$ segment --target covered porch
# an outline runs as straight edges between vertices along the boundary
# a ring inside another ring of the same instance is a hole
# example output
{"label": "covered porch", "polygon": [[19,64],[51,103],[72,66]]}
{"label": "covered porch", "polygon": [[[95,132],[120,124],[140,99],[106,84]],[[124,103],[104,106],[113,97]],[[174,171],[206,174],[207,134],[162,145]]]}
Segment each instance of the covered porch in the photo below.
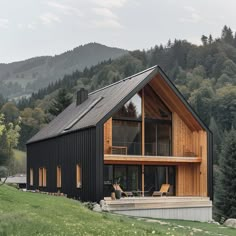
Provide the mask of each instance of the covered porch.
{"label": "covered porch", "polygon": [[123,191],[131,193],[134,196],[151,197],[154,191],[159,191],[164,183],[170,185],[167,196],[207,196],[200,192],[200,180],[199,176],[201,160],[201,157],[182,157],[160,156],[152,156],[108,155],[104,155],[104,197],[110,197],[113,190],[113,184],[119,184]]}

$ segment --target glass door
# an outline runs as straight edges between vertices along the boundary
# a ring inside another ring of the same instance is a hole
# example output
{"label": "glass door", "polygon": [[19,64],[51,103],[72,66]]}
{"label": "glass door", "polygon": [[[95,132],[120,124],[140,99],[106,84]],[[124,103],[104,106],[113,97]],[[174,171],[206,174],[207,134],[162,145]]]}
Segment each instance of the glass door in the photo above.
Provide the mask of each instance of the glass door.
{"label": "glass door", "polygon": [[145,191],[151,192],[150,193],[151,195],[153,191],[159,191],[162,185],[167,183],[170,184],[170,191],[169,189],[170,195],[174,195],[175,193],[175,166],[145,166],[144,169],[144,175],[145,187],[144,185]]}
{"label": "glass door", "polygon": [[141,190],[141,166],[127,165],[114,165],[114,178],[113,182],[116,183],[120,184],[121,188],[125,191],[134,191]]}

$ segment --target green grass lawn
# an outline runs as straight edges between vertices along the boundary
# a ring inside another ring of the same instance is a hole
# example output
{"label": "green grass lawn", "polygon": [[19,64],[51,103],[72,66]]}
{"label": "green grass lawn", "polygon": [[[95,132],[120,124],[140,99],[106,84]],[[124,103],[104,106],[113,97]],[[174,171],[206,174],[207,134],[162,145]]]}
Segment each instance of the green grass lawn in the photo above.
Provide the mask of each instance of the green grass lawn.
{"label": "green grass lawn", "polygon": [[229,235],[236,236],[236,230],[219,226],[213,224],[183,221],[171,221],[157,220],[154,222],[147,222],[149,219],[139,219],[115,215],[108,213],[98,213],[91,211],[82,205],[80,202],[63,197],[59,197],[36,193],[24,192],[15,189],[15,188],[4,185],[0,187],[0,235],[21,235],[25,236],[38,235],[119,235],[173,235],[177,236],[192,235]]}

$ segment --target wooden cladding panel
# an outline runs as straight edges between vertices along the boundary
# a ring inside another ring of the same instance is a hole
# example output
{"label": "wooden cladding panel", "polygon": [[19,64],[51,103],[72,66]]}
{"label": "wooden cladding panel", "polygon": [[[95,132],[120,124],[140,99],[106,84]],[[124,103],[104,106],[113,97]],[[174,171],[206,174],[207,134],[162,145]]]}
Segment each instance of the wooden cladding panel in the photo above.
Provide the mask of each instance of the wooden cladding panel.
{"label": "wooden cladding panel", "polygon": [[199,196],[200,194],[200,186],[199,181],[200,175],[199,168],[199,164],[189,164],[187,165],[181,165],[177,166],[176,177],[176,195],[179,196]]}
{"label": "wooden cladding panel", "polygon": [[194,152],[193,147],[193,133],[178,115],[177,113],[173,112],[172,115],[172,129],[173,135],[172,133],[173,139],[173,145],[172,143],[173,149],[173,156],[184,156],[184,152],[187,150]]}
{"label": "wooden cladding panel", "polygon": [[177,113],[189,128],[193,131],[197,131],[202,129],[201,125],[198,122],[187,108],[182,102],[180,99],[169,86],[165,81],[160,74],[154,78],[150,81],[150,84],[158,94],[161,98],[170,111],[175,112]]}
{"label": "wooden cladding panel", "polygon": [[197,156],[199,156],[202,160],[200,164],[190,165],[182,165],[177,167],[176,180],[177,184],[176,185],[176,192],[178,196],[184,196],[188,195],[192,196],[194,195],[207,196],[207,134],[204,130],[196,131],[192,132],[189,128],[180,117],[177,113],[173,112],[172,116],[173,124],[172,128],[173,134],[173,156],[184,156],[184,153],[186,150],[193,153]]}
{"label": "wooden cladding panel", "polygon": [[111,154],[112,140],[112,118],[110,118],[104,125],[104,154]]}
{"label": "wooden cladding panel", "polygon": [[199,134],[199,139],[200,149],[199,151],[202,158],[202,161],[200,165],[200,190],[201,196],[207,196],[207,187],[208,189],[207,182],[208,184],[207,177],[207,133],[204,131],[200,131]]}

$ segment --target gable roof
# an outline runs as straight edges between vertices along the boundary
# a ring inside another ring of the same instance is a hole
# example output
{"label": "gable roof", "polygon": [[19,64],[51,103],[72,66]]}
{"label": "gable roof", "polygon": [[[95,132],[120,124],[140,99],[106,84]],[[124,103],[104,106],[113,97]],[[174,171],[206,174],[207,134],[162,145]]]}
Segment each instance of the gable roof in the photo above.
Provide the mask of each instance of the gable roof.
{"label": "gable roof", "polygon": [[[54,137],[64,133],[88,127],[94,126],[107,114],[124,98],[132,91],[142,82],[150,76],[153,77],[153,72],[156,71],[156,66],[126,78],[110,85],[90,93],[89,92],[88,99],[76,107],[76,102],[74,102],[70,105],[61,113],[27,142],[30,143]],[[99,101],[88,112],[87,109],[95,102],[99,99]],[[80,118],[81,114],[84,116]],[[75,121],[78,119],[78,122]]]}
{"label": "gable roof", "polygon": [[166,80],[168,84],[175,93],[182,101],[201,125],[203,127],[208,130],[208,129],[205,125],[195,113],[177,89],[174,85],[168,78],[159,66],[155,66],[148,69],[129,77],[128,77],[110,85],[90,93],[89,92],[88,99],[76,107],[76,102],[74,102],[70,105],[61,113],[45,127],[41,130],[27,142],[27,144],[35,142],[65,134],[74,131],[90,127],[93,127],[99,124],[103,124],[111,115],[115,111],[131,98],[153,78],[158,74],[160,74]]}

